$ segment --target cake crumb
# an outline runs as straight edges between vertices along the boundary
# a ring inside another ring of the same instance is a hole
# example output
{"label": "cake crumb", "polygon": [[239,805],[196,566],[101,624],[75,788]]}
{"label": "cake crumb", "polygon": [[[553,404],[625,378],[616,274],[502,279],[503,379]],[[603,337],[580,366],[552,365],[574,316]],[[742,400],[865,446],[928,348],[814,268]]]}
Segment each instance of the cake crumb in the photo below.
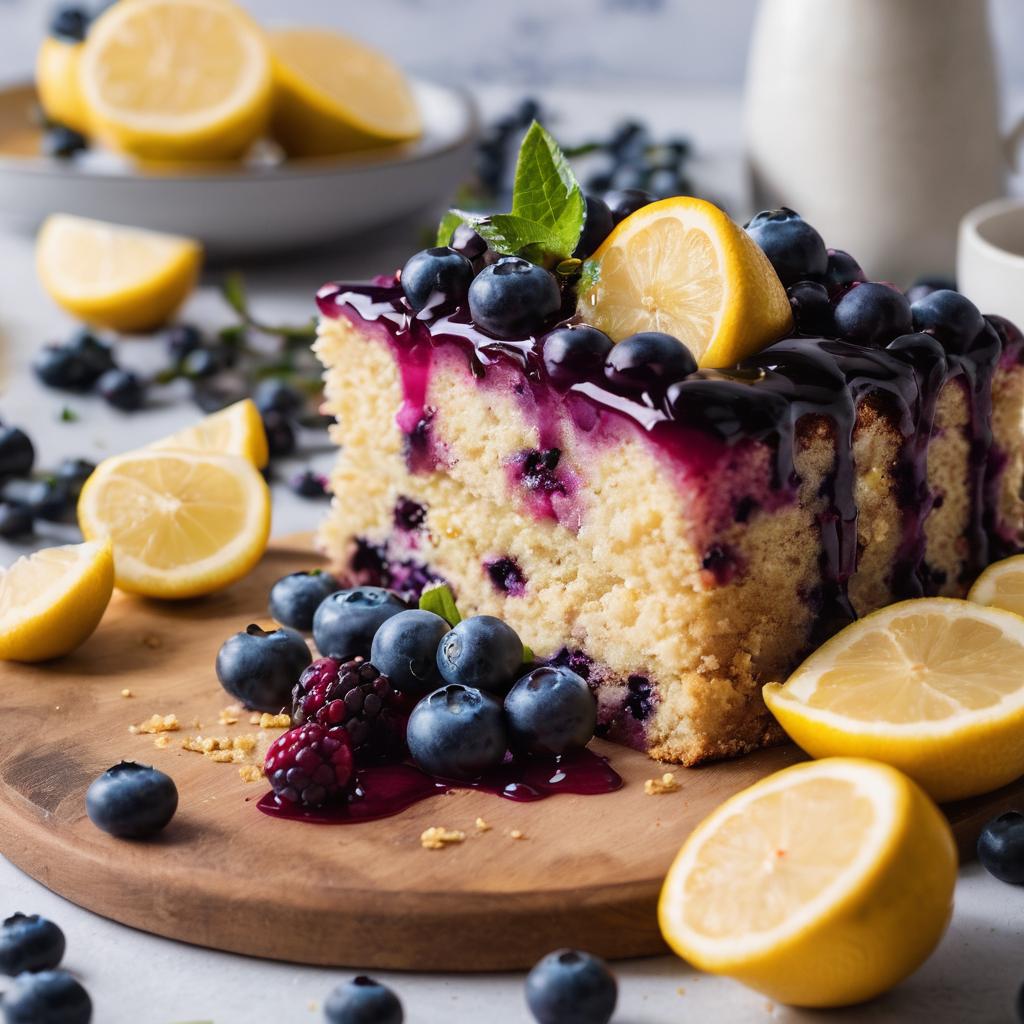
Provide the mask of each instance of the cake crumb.
{"label": "cake crumb", "polygon": [[121,691],[121,696],[124,698],[132,698],[134,695],[132,691],[128,688],[123,688]]}
{"label": "cake crumb", "polygon": [[420,839],[421,846],[425,849],[444,849],[447,845],[462,843],[466,837],[465,833],[460,830],[451,830],[436,826],[427,829],[421,834]]}
{"label": "cake crumb", "polygon": [[258,782],[264,777],[264,771],[262,765],[250,764],[239,766],[239,774],[242,780],[247,783]]}
{"label": "cake crumb", "polygon": [[522,840],[527,839],[525,835],[520,829],[514,829],[509,832],[510,839],[511,838],[514,840]]}
{"label": "cake crumb", "polygon": [[477,817],[475,824],[476,829],[480,832],[486,832],[491,830],[492,826],[481,817]]}
{"label": "cake crumb", "polygon": [[649,779],[644,782],[644,791],[646,795],[662,795],[674,792],[680,789],[681,785],[676,779],[673,772],[667,772],[662,775],[660,779]]}
{"label": "cake crumb", "polygon": [[160,734],[154,740],[154,745],[156,748],[163,749],[170,747],[171,741],[169,735],[165,734]]}
{"label": "cake crumb", "polygon": [[250,724],[258,725],[261,719],[261,715],[258,713],[254,713],[250,715],[249,720]]}
{"label": "cake crumb", "polygon": [[234,738],[232,745],[233,750],[237,752],[250,753],[256,748],[257,742],[255,737],[250,734],[246,734]]}
{"label": "cake crumb", "polygon": [[238,723],[241,710],[236,704],[220,710],[218,718],[219,724],[224,725],[233,725]]}
{"label": "cake crumb", "polygon": [[130,726],[129,731],[134,733],[155,734],[180,730],[181,726],[175,714],[162,715],[155,714],[138,726]]}
{"label": "cake crumb", "polygon": [[254,724],[258,724],[261,729],[276,728],[291,728],[291,717],[286,713],[282,713],[275,715],[267,713],[263,713]]}

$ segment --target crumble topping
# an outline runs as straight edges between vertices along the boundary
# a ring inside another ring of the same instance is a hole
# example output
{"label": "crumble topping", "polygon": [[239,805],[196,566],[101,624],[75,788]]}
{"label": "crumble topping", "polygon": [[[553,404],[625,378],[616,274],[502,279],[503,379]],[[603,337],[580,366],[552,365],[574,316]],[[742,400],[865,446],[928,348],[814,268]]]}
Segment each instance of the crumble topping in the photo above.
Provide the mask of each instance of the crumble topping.
{"label": "crumble topping", "polygon": [[257,745],[256,736],[244,735],[233,738],[224,736],[216,737],[191,736],[183,739],[181,745],[184,750],[200,753],[208,759],[216,763],[244,764]]}
{"label": "crumble topping", "polygon": [[667,772],[662,775],[660,779],[649,779],[644,782],[644,791],[646,795],[662,795],[674,792],[680,789],[681,785],[676,779],[673,772]]}
{"label": "crumble topping", "polygon": [[134,696],[133,692],[129,688],[125,688],[121,690],[121,696],[124,698],[130,698]]}
{"label": "crumble topping", "polygon": [[292,724],[290,715],[286,713],[281,713],[274,715],[265,712],[258,716],[253,716],[250,720],[254,724],[258,724],[260,729],[277,728],[290,728]]}
{"label": "crumble topping", "polygon": [[235,704],[223,709],[219,712],[218,721],[220,725],[234,725],[238,723],[241,712],[241,708]]}
{"label": "crumble topping", "polygon": [[464,842],[466,838],[465,832],[458,830],[451,830],[436,826],[427,829],[421,834],[420,839],[421,846],[425,849],[439,850],[450,844],[456,844]]}
{"label": "crumble topping", "polygon": [[251,783],[260,781],[264,776],[264,770],[262,766],[257,764],[247,764],[239,767],[239,774],[243,782]]}
{"label": "crumble topping", "polygon": [[475,824],[476,829],[480,832],[486,832],[491,830],[492,826],[481,817],[477,817]]}
{"label": "crumble topping", "polygon": [[154,747],[161,749],[169,748],[171,743],[170,736],[165,733],[157,736],[154,741]]}
{"label": "crumble topping", "polygon": [[525,840],[527,837],[520,829],[514,829],[509,832],[510,839],[511,838],[514,840]]}
{"label": "crumble topping", "polygon": [[156,734],[181,730],[181,726],[175,714],[162,715],[154,714],[150,718],[138,725],[129,726],[129,732],[133,734]]}

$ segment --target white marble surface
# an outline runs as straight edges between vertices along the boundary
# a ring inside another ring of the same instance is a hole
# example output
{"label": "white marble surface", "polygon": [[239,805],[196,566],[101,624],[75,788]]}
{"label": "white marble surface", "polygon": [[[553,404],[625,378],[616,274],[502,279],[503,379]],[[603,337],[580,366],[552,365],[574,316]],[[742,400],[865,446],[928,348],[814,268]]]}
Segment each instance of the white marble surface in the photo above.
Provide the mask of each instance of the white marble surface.
{"label": "white marble surface", "polygon": [[[875,1004],[830,1015],[798,1012],[779,1007],[729,981],[702,976],[672,957],[619,964],[622,993],[618,1024],[666,1024],[677,1021],[714,1022],[847,1020],[889,1022],[926,1021],[938,1024],[1011,1021],[1013,996],[1024,975],[1024,891],[1003,886],[972,865],[961,871],[953,923],[938,952],[914,977]],[[96,917],[56,897],[0,858],[0,916],[18,910],[53,916],[69,937],[68,967],[78,973],[95,998],[97,1024],[171,1024],[190,1022],[273,1024],[319,1019],[318,1005],[335,982],[349,973],[252,960],[155,938]],[[159,437],[194,417],[194,410],[170,389],[148,414],[125,418],[86,398],[65,399],[37,387],[26,369],[34,347],[69,330],[69,322],[50,305],[35,281],[29,240],[0,236],[0,417],[26,426],[38,443],[40,466],[52,465],[65,455],[103,456]],[[328,277],[359,277],[400,263],[417,241],[417,224],[339,250],[246,269],[257,308],[278,320],[308,316],[312,289]],[[527,1021],[520,975],[494,976],[385,976],[402,995],[411,1024]],[[727,158],[736,136],[736,100],[727,96],[694,97],[684,103],[636,106],[637,95],[574,97],[561,94],[560,105],[575,111],[570,121],[581,130],[630,108],[654,112],[655,121],[692,128],[703,145],[717,151],[720,159],[707,165],[726,193],[739,181]],[[275,530],[283,532],[312,527],[322,507],[301,501],[278,488],[275,495]],[[186,316],[212,327],[228,319],[213,286],[215,272],[190,303]],[[156,361],[152,343],[125,341],[120,350],[125,363],[142,366]],[[59,412],[66,403],[82,415],[77,424],[60,423]],[[0,564],[7,564],[19,549],[0,545]]]}

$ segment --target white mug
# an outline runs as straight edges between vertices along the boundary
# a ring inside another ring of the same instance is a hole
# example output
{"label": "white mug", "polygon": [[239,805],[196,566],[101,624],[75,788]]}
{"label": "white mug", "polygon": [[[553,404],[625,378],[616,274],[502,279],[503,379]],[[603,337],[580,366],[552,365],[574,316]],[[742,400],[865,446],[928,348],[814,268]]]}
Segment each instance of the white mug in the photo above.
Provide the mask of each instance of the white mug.
{"label": "white mug", "polygon": [[1024,328],[1024,199],[1009,199],[994,200],[969,212],[961,221],[957,256],[957,287],[985,313],[996,313],[1012,321],[1019,327]]}

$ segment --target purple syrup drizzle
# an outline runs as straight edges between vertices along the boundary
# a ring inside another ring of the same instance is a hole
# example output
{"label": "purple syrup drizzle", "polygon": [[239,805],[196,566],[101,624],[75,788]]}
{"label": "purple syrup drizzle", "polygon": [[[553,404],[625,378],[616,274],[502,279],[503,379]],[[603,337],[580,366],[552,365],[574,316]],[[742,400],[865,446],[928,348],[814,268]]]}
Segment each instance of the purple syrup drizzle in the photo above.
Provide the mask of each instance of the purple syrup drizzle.
{"label": "purple syrup drizzle", "polygon": [[596,796],[613,792],[622,787],[622,780],[605,758],[585,749],[553,759],[526,758],[519,760],[508,758],[505,763],[476,782],[468,783],[436,778],[409,764],[375,765],[358,770],[352,796],[343,804],[315,809],[297,808],[279,800],[273,792],[266,794],[257,804],[258,809],[269,816],[318,824],[349,825],[391,817],[426,799],[458,789],[474,789],[517,802],[533,802],[560,794]]}

